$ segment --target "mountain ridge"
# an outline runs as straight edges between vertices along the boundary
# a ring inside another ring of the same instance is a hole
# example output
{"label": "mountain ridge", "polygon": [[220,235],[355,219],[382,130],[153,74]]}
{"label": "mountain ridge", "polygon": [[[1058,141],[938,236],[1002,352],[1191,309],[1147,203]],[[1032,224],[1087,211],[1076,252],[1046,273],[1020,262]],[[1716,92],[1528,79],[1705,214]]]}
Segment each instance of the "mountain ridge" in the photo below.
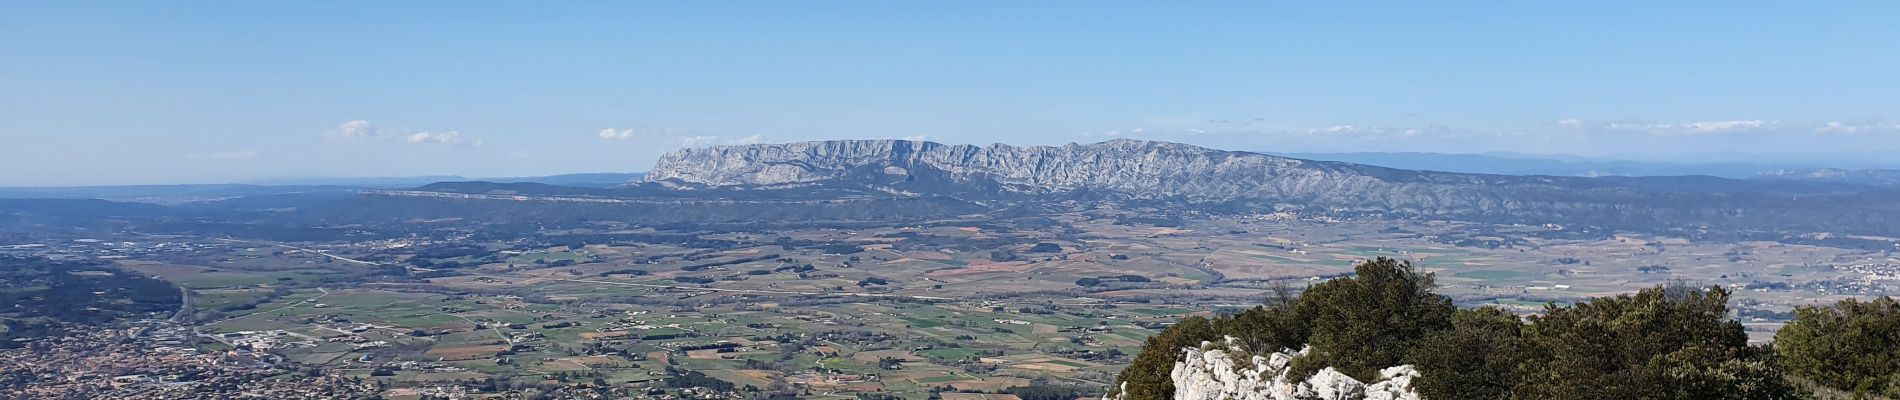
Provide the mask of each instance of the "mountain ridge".
{"label": "mountain ridge", "polygon": [[1407,170],[1341,162],[1317,161],[1164,142],[1120,139],[1097,143],[1053,146],[953,145],[911,140],[849,140],[721,146],[679,150],[662,156],[640,184],[685,189],[730,188],[774,189],[819,184],[856,184],[896,193],[930,193],[982,199],[1033,200],[1085,194],[1093,198],[1221,205],[1237,210],[1354,213],[1515,223],[1553,223],[1618,228],[1663,225],[1679,228],[1771,229],[1785,227],[1811,229],[1871,225],[1871,221],[1900,221],[1900,209],[1888,201],[1899,197],[1891,190],[1824,182],[1727,179],[1716,177],[1609,177],[1523,176]]}

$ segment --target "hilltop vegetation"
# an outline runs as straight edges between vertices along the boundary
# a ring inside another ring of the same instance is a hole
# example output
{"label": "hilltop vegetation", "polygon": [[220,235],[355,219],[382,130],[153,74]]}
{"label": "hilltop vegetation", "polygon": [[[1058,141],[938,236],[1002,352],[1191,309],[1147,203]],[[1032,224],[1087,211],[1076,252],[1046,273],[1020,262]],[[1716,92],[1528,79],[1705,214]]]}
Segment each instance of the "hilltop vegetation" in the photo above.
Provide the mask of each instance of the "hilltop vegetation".
{"label": "hilltop vegetation", "polygon": [[1900,303],[1887,296],[1871,301],[1844,300],[1833,307],[1804,307],[1796,310],[1796,319],[1777,333],[1775,345],[1782,355],[1783,365],[1792,375],[1817,385],[1851,393],[1857,396],[1876,395],[1900,399]]}
{"label": "hilltop vegetation", "polygon": [[1769,399],[1802,397],[1790,380],[1812,382],[1820,390],[1890,396],[1900,395],[1900,345],[1892,333],[1900,331],[1900,305],[1888,298],[1867,302],[1846,301],[1834,308],[1810,307],[1797,311],[1797,319],[1780,333],[1774,346],[1749,346],[1741,324],[1728,318],[1729,291],[1718,287],[1660,286],[1625,295],[1593,299],[1571,306],[1547,305],[1545,314],[1524,319],[1493,308],[1455,309],[1448,298],[1432,292],[1434,275],[1417,271],[1407,262],[1379,258],[1357,265],[1355,276],[1319,283],[1295,298],[1283,287],[1263,305],[1232,315],[1187,318],[1149,339],[1137,357],[1120,375],[1125,399],[1169,399],[1175,395],[1170,373],[1182,349],[1232,337],[1246,353],[1263,354],[1309,348],[1305,354],[1293,359],[1289,379],[1302,379],[1328,367],[1362,381],[1372,381],[1382,368],[1411,364],[1422,374],[1412,385],[1422,397],[1434,399],[1632,399]]}

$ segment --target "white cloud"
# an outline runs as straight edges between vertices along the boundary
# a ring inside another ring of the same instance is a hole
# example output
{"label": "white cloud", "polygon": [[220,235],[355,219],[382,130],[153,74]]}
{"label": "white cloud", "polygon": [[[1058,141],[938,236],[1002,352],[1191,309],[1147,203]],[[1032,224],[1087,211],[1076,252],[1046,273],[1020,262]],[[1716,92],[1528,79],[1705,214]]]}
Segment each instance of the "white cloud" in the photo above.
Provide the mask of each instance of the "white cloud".
{"label": "white cloud", "polygon": [[1645,131],[1654,129],[1658,126],[1654,124],[1626,123],[1622,122],[1614,122],[1600,125],[1601,129],[1616,131]]}
{"label": "white cloud", "polygon": [[611,141],[623,141],[641,143],[663,142],[677,140],[694,145],[727,144],[741,144],[747,138],[742,138],[734,140],[720,140],[719,136],[709,135],[683,127],[661,127],[638,125],[626,128],[612,127],[605,128],[596,132],[596,136],[602,140]]}
{"label": "white cloud", "polygon": [[615,140],[626,141],[634,138],[633,130],[632,128],[620,129],[610,127],[599,131],[598,136],[604,140]]}
{"label": "white cloud", "polygon": [[1773,122],[1766,122],[1759,120],[1734,120],[1732,121],[1720,121],[1698,122],[1683,125],[1683,128],[1691,132],[1700,133],[1716,133],[1759,129],[1773,124]]}
{"label": "white cloud", "polygon": [[[460,133],[456,131],[448,131],[436,133],[424,131],[425,132],[417,132],[408,136],[406,141],[410,143],[427,144],[459,144],[464,143]],[[481,141],[477,141],[477,146]]]}
{"label": "white cloud", "polygon": [[1896,125],[1889,127],[1883,127],[1877,122],[1863,121],[1865,122],[1840,122],[1836,121],[1827,123],[1814,128],[1814,132],[1833,134],[1852,134],[1873,132],[1886,130],[1887,131],[1900,130],[1900,125]]}
{"label": "white cloud", "polygon": [[335,132],[340,137],[347,140],[357,140],[376,136],[376,130],[367,120],[351,120],[340,125]]}
{"label": "white cloud", "polygon": [[714,145],[747,145],[763,143],[765,139],[760,135],[755,134],[743,138],[722,140],[719,136],[704,135],[692,136],[681,139],[680,143],[680,147],[704,147]]}
{"label": "white cloud", "polygon": [[1307,130],[1307,134],[1347,134],[1374,135],[1392,133],[1393,131],[1381,127],[1375,126],[1342,125],[1337,125],[1324,128],[1311,129]]}
{"label": "white cloud", "polygon": [[928,141],[930,135],[926,134],[916,134],[903,137],[904,140],[913,141]]}
{"label": "white cloud", "polygon": [[1138,127],[1136,128],[1122,129],[1102,131],[1097,132],[1091,131],[1084,131],[1080,135],[1086,138],[1104,137],[1117,138],[1133,136],[1163,136],[1171,134],[1180,134],[1199,130],[1191,128],[1158,128],[1154,131],[1150,131],[1145,127]]}
{"label": "white cloud", "polygon": [[[1764,148],[1786,151],[1834,146],[1824,135],[1854,136],[1855,141],[1900,141],[1900,123],[1874,119],[1836,119],[1817,122],[1783,121],[1765,118],[1693,119],[1669,121],[1627,119],[1621,120],[1593,120],[1560,115],[1514,127],[1497,126],[1478,128],[1415,123],[1384,125],[1366,121],[1336,121],[1332,124],[1254,129],[1222,129],[1219,125],[1157,128],[1142,134],[1152,138],[1220,148],[1294,152],[1385,151],[1421,151],[1459,153],[1491,151],[1514,151],[1532,153],[1564,153],[1585,155],[1638,154],[1651,148],[1670,149],[1684,148],[1759,151]],[[1109,139],[1104,130],[1077,132],[1077,137],[1098,140]]]}
{"label": "white cloud", "polygon": [[392,142],[402,142],[420,144],[437,144],[481,146],[486,140],[465,138],[457,131],[414,131],[407,129],[391,129],[378,127],[365,120],[351,120],[341,124],[328,135],[346,141],[370,140],[383,143]]}
{"label": "white cloud", "polygon": [[1776,121],[1748,120],[1730,120],[1726,121],[1706,121],[1675,124],[1671,123],[1647,123],[1615,122],[1596,126],[1602,130],[1640,132],[1661,135],[1671,135],[1686,134],[1690,135],[1754,132],[1770,131],[1780,128],[1781,124]]}
{"label": "white cloud", "polygon": [[693,136],[682,139],[680,143],[680,147],[702,147],[714,143],[719,139],[715,136]]}
{"label": "white cloud", "polygon": [[1309,133],[1340,133],[1359,132],[1371,130],[1376,131],[1377,128],[1364,129],[1351,125],[1340,125],[1319,129],[1309,130]]}
{"label": "white cloud", "polygon": [[1860,126],[1845,124],[1841,122],[1829,122],[1824,125],[1816,128],[1816,132],[1829,133],[1857,133],[1861,128]]}

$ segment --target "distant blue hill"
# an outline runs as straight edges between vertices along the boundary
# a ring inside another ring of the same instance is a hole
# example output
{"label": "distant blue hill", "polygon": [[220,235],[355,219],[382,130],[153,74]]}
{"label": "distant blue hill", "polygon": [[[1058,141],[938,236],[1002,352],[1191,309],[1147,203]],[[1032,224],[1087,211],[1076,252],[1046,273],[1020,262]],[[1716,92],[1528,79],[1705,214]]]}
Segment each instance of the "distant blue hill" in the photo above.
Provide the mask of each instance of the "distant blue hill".
{"label": "distant blue hill", "polygon": [[65,187],[0,187],[0,199],[98,199],[127,202],[166,204],[212,201],[253,196],[292,194],[352,193],[361,187],[326,185],[274,185],[228,184],[180,184],[174,185],[79,186]]}
{"label": "distant blue hill", "polygon": [[644,177],[644,173],[637,172],[635,173],[582,173],[532,177],[481,178],[473,180],[506,183],[536,183],[560,186],[598,187],[610,187],[619,186]]}
{"label": "distant blue hill", "polygon": [[307,185],[366,187],[371,188],[414,187],[440,182],[483,181],[509,183],[538,183],[561,186],[604,187],[618,186],[642,177],[645,173],[577,173],[559,175],[516,177],[479,177],[473,178],[456,175],[440,175],[405,177],[332,177],[284,178],[247,182],[251,184],[270,186],[286,186]]}
{"label": "distant blue hill", "polygon": [[1813,165],[1760,163],[1683,163],[1591,159],[1575,156],[1553,155],[1531,155],[1508,153],[1484,154],[1456,154],[1409,152],[1359,152],[1355,153],[1269,153],[1288,157],[1326,161],[1337,161],[1404,169],[1467,173],[1511,175],[1592,176],[1672,176],[1701,175],[1740,179],[1753,178],[1766,172],[1817,167]]}
{"label": "distant blue hill", "polygon": [[411,187],[446,181],[466,181],[472,179],[457,175],[432,175],[428,176],[394,177],[303,177],[277,178],[243,182],[247,184],[266,186],[338,186],[361,187]]}
{"label": "distant blue hill", "polygon": [[468,178],[454,175],[403,177],[288,178],[256,181],[249,183],[43,187],[0,187],[0,199],[102,199],[115,201],[170,204],[216,201],[244,197],[282,195],[316,195],[342,193],[353,193],[360,189],[381,188],[410,188],[445,182],[484,181],[502,183],[537,183],[546,185],[597,188],[617,187],[642,177],[645,173],[579,173],[559,175],[528,177]]}

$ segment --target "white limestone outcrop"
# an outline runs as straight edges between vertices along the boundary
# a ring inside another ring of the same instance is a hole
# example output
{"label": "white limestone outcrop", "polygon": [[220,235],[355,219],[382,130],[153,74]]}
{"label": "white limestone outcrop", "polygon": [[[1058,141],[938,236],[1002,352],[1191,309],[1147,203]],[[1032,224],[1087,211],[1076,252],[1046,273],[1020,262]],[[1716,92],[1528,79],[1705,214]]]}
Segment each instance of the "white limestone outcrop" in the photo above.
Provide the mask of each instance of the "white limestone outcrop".
{"label": "white limestone outcrop", "polygon": [[[1328,367],[1301,381],[1287,381],[1292,358],[1306,354],[1307,348],[1296,352],[1248,356],[1246,365],[1237,363],[1234,357],[1246,354],[1230,338],[1224,343],[1205,343],[1199,348],[1187,348],[1172,370],[1171,379],[1175,387],[1174,400],[1289,400],[1302,399],[1338,400],[1359,399],[1388,400],[1418,400],[1419,396],[1410,385],[1420,374],[1409,365],[1387,368],[1379,372],[1379,381],[1367,384]],[[1104,400],[1138,400],[1117,396]]]}

